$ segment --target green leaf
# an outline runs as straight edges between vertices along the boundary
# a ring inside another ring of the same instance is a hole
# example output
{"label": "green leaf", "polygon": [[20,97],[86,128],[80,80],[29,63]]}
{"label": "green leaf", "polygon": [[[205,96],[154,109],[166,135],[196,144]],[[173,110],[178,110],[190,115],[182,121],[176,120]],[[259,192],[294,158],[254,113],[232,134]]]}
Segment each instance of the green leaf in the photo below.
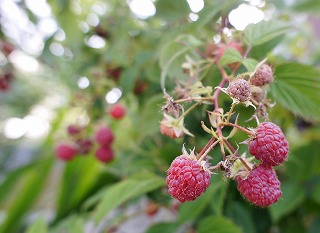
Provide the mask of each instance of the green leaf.
{"label": "green leaf", "polygon": [[320,157],[318,154],[320,150],[320,145],[319,141],[314,141],[310,143],[310,144],[299,147],[294,150],[290,152],[288,161],[286,163],[286,174],[291,178],[295,180],[301,181],[305,181],[315,176],[320,175],[320,169],[319,171],[320,163]]}
{"label": "green leaf", "polygon": [[72,161],[66,164],[63,176],[61,177],[60,188],[57,203],[57,217],[58,219],[64,216],[69,213],[72,209],[76,208],[87,194],[91,191],[93,186],[94,186],[101,169],[100,164],[95,160],[94,156],[90,156],[86,157],[77,157]]}
{"label": "green leaf", "polygon": [[190,9],[188,5],[187,1],[183,0],[170,1],[164,0],[158,0],[156,3],[156,7],[157,11],[155,16],[158,17],[162,18],[167,21],[172,21],[180,19],[184,17],[187,17],[190,12]]}
{"label": "green leaf", "polygon": [[240,233],[242,232],[240,228],[237,226],[230,220],[222,216],[209,216],[200,221],[198,228],[198,233]]}
{"label": "green leaf", "polygon": [[37,219],[34,223],[27,228],[26,233],[47,233],[48,231],[47,225],[45,219],[41,217],[42,218]]}
{"label": "green leaf", "polygon": [[296,11],[303,12],[314,13],[318,14],[320,10],[320,1],[316,0],[305,0],[301,1],[297,1],[291,8]]}
{"label": "green leaf", "polygon": [[148,229],[146,233],[166,233],[164,232],[171,233],[176,232],[177,230],[180,226],[180,224],[176,222],[170,222],[166,223],[158,223],[154,225],[153,225]]}
{"label": "green leaf", "polygon": [[320,70],[310,66],[297,63],[287,63],[277,66],[275,69],[275,82],[271,83],[270,88],[271,93],[275,100],[281,103],[285,108],[289,110],[293,113],[306,119],[311,120],[320,120],[320,108],[318,107],[320,102]]}
{"label": "green leaf", "polygon": [[224,53],[222,57],[221,57],[219,61],[219,65],[223,66],[236,62],[241,62],[242,60],[242,56],[238,50],[234,48],[227,48]]}
{"label": "green leaf", "polygon": [[[221,214],[223,202],[226,194],[226,190],[228,186],[228,182],[224,181],[219,175],[214,175],[211,180],[211,184],[208,188],[204,194],[194,201],[190,202],[187,202],[181,205],[179,209],[178,216],[179,222],[183,222],[196,219],[201,213],[208,205],[211,205],[217,213]],[[216,200],[213,203],[212,200]]]}
{"label": "green leaf", "polygon": [[300,185],[292,181],[288,181],[290,182],[283,182],[281,188],[283,193],[279,201],[268,208],[272,219],[274,222],[278,222],[281,218],[295,210],[301,204],[305,197],[305,193]]}
{"label": "green leaf", "polygon": [[256,24],[251,24],[246,27],[244,31],[244,42],[250,46],[254,46],[262,44],[271,40],[283,34],[289,30],[290,28],[290,24],[278,20],[276,21],[261,21],[260,23]]}
{"label": "green leaf", "polygon": [[256,66],[258,63],[259,62],[255,60],[250,58],[246,58],[248,59],[244,59],[242,62],[243,66],[244,65],[248,72],[252,72],[254,71]]}
{"label": "green leaf", "polygon": [[162,178],[157,176],[151,173],[142,173],[134,176],[126,180],[124,180],[114,185],[107,190],[102,200],[99,204],[94,214],[94,219],[98,222],[100,222],[102,218],[106,216],[111,210],[117,207],[121,204],[129,200],[130,199],[135,198],[149,192],[154,190],[164,185],[166,181]]}
{"label": "green leaf", "polygon": [[320,204],[320,194],[319,196],[320,192],[320,181],[318,178],[318,182],[314,185],[312,195],[313,200],[319,204]]}
{"label": "green leaf", "polygon": [[226,216],[230,217],[242,230],[243,232],[248,233],[252,233],[257,232],[257,229],[255,229],[255,223],[252,216],[250,211],[249,210],[244,204],[239,202],[234,201],[232,202],[228,202],[227,205],[227,210]]}

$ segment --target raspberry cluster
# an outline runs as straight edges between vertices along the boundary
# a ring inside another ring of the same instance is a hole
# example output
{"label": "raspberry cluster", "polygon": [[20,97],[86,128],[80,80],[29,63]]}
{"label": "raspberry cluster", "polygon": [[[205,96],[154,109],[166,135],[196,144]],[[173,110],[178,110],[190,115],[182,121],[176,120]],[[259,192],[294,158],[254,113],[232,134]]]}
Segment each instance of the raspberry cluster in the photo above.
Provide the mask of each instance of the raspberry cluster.
{"label": "raspberry cluster", "polygon": [[67,132],[70,138],[69,143],[65,142],[58,144],[55,149],[55,153],[58,158],[62,160],[67,161],[72,160],[75,156],[80,155],[87,155],[93,150],[95,150],[95,155],[98,160],[104,163],[108,163],[112,161],[114,157],[114,154],[112,148],[112,143],[114,140],[114,136],[112,130],[107,126],[102,126],[98,128],[93,137],[84,136],[85,134],[85,128],[81,126],[72,124],[67,127]]}
{"label": "raspberry cluster", "polygon": [[[253,69],[245,67],[248,72],[236,73],[242,63],[238,62],[227,64],[219,61],[228,47],[238,50],[241,55],[242,49],[239,43],[223,43],[219,44],[209,44],[205,49],[204,57],[209,60],[209,64],[215,63],[221,75],[221,83],[215,87],[205,86],[198,80],[194,82],[195,77],[204,68],[191,58],[181,65],[185,72],[190,75],[190,80],[184,84],[178,84],[174,90],[177,100],[172,97],[164,90],[164,97],[167,101],[162,108],[163,118],[160,124],[160,133],[173,139],[184,137],[186,135],[194,136],[183,123],[186,116],[200,104],[207,104],[214,109],[208,109],[208,121],[201,120],[201,126],[206,133],[210,134],[211,138],[197,155],[192,149],[191,154],[187,154],[183,147],[183,153],[172,161],[168,171],[166,181],[169,194],[180,202],[193,201],[205,192],[210,184],[211,174],[218,170],[223,173],[224,177],[234,179],[237,183],[238,190],[248,201],[257,206],[266,207],[277,202],[282,195],[280,182],[273,167],[281,164],[287,160],[289,148],[288,142],[280,127],[269,121],[267,110],[273,107],[272,102],[267,98],[268,86],[273,80],[273,70],[269,65],[265,64],[266,60],[257,63]],[[249,120],[255,119],[258,125],[256,129],[248,129],[240,125],[238,121],[239,113],[235,114],[237,104],[254,107],[254,113]],[[245,153],[239,156],[238,151],[230,141],[239,129],[249,135],[248,143],[248,150],[251,155],[247,157]],[[214,165],[208,164],[209,158],[208,154],[216,145],[220,146],[222,160]],[[219,105],[218,98],[221,92],[226,93],[233,100],[228,112]],[[223,131],[226,126],[233,128],[226,137]],[[250,49],[246,48],[245,57]],[[261,125],[259,117],[263,119]],[[187,111],[183,108],[188,105]],[[193,100],[195,104],[190,105]],[[206,126],[209,122],[210,126]]]}

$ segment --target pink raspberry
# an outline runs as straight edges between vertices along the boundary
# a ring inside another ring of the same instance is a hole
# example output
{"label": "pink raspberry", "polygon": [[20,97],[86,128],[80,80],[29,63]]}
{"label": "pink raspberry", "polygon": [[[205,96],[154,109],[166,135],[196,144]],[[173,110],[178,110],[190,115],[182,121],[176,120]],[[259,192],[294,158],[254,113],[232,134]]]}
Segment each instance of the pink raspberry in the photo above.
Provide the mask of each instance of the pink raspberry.
{"label": "pink raspberry", "polygon": [[269,65],[265,64],[264,64],[259,67],[251,78],[250,81],[252,85],[259,86],[263,86],[268,84],[272,82],[273,80],[273,73],[272,69]]}
{"label": "pink raspberry", "polygon": [[238,184],[237,188],[242,195],[250,202],[258,206],[266,207],[278,201],[281,195],[282,195],[280,182],[277,177],[276,173],[271,166],[265,166],[261,164],[250,172],[248,176],[244,179],[240,177],[237,178]]}
{"label": "pink raspberry", "polygon": [[96,141],[101,145],[108,146],[113,142],[114,138],[113,132],[112,131],[109,127],[105,126],[106,127],[100,127],[97,131],[95,135]]}
{"label": "pink raspberry", "polygon": [[97,159],[104,163],[108,163],[112,161],[114,159],[114,155],[112,150],[111,148],[106,146],[101,146],[103,147],[99,147],[96,151],[95,155]]}
{"label": "pink raspberry", "polygon": [[58,145],[57,145],[55,149],[56,156],[60,159],[67,161],[71,160],[76,154],[77,153],[77,149],[72,145],[66,144],[67,143],[62,143]]}
{"label": "pink raspberry", "polygon": [[263,164],[272,166],[276,166],[280,164],[286,160],[288,154],[289,146],[288,142],[285,137],[282,131],[278,126],[271,122],[263,122],[257,129],[255,135],[249,142],[249,152],[259,160],[261,160]]}
{"label": "pink raspberry", "polygon": [[82,131],[82,127],[78,125],[72,124],[68,126],[67,129],[68,134],[72,136],[77,135]]}
{"label": "pink raspberry", "polygon": [[126,112],[125,108],[121,105],[120,104],[116,104],[114,105],[110,108],[109,113],[111,117],[118,120],[124,117]]}
{"label": "pink raspberry", "polygon": [[207,188],[210,184],[210,179],[211,175],[209,171],[205,170],[203,166],[194,158],[184,155],[182,155],[175,158],[172,163],[167,173],[166,183],[167,183],[169,189],[168,191],[171,196],[177,199],[181,202],[192,201],[199,197],[200,195],[204,193]]}
{"label": "pink raspberry", "polygon": [[250,99],[250,94],[251,96],[250,90],[250,86],[249,82],[243,79],[235,79],[229,83],[229,85],[227,89],[227,93],[233,98],[241,102],[244,102]]}

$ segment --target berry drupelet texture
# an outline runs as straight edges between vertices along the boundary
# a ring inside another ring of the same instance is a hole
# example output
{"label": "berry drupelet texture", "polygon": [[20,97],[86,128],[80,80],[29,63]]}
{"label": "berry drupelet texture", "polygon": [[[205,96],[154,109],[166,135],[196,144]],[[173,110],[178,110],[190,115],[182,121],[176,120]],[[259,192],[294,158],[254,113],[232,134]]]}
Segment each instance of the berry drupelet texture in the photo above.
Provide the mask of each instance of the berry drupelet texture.
{"label": "berry drupelet texture", "polygon": [[273,73],[272,69],[269,65],[265,64],[264,64],[259,67],[251,78],[250,81],[251,84],[257,86],[263,86],[268,84],[272,82],[273,80]]}
{"label": "berry drupelet texture", "polygon": [[251,96],[250,90],[250,86],[249,82],[243,79],[235,79],[229,83],[229,85],[227,89],[227,93],[233,98],[241,102],[244,102],[250,99],[250,94]]}
{"label": "berry drupelet texture", "polygon": [[177,199],[181,202],[192,201],[199,197],[200,195],[204,193],[207,188],[210,184],[210,179],[211,175],[210,172],[205,170],[199,162],[195,159],[191,158],[187,156],[182,155],[175,158],[172,163],[168,171],[168,174],[166,180],[169,189],[168,191],[171,196]]}
{"label": "berry drupelet texture", "polygon": [[277,202],[282,194],[281,189],[281,185],[275,172],[271,166],[265,166],[261,164],[250,172],[248,176],[244,179],[240,177],[237,178],[238,184],[237,188],[242,195],[250,202],[257,206],[266,207],[272,204]]}
{"label": "berry drupelet texture", "polygon": [[288,155],[289,145],[281,129],[275,124],[271,122],[264,122],[257,128],[255,136],[249,141],[249,152],[264,164],[272,166],[276,166],[280,164],[286,160]]}

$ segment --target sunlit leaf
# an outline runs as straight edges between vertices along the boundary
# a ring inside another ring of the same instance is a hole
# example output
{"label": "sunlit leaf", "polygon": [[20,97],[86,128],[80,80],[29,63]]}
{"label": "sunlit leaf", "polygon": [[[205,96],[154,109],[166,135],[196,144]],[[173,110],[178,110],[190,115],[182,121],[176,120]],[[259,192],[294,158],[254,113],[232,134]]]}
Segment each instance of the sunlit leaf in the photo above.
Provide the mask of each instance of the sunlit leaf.
{"label": "sunlit leaf", "polygon": [[46,222],[44,218],[40,218],[38,219],[34,222],[34,223],[29,226],[26,232],[27,233],[46,233],[48,232],[48,228]]}
{"label": "sunlit leaf", "polygon": [[97,222],[98,222],[104,217],[113,209],[117,207],[121,204],[130,199],[135,198],[141,195],[156,189],[164,185],[165,184],[165,180],[150,173],[142,173],[134,176],[126,180],[124,180],[114,185],[107,190],[102,200],[98,206],[95,212],[94,217]]}
{"label": "sunlit leaf", "polygon": [[262,21],[259,23],[255,24],[251,24],[246,27],[244,31],[245,36],[244,39],[247,45],[254,46],[262,44],[271,40],[283,34],[289,30],[290,28],[290,24],[278,20],[276,21]]}
{"label": "sunlit leaf", "polygon": [[271,93],[275,100],[281,104],[287,109],[295,114],[311,120],[320,120],[320,108],[318,107],[320,100],[320,70],[317,69],[311,66],[295,63],[287,63],[275,67],[275,81],[270,85],[271,89]]}

